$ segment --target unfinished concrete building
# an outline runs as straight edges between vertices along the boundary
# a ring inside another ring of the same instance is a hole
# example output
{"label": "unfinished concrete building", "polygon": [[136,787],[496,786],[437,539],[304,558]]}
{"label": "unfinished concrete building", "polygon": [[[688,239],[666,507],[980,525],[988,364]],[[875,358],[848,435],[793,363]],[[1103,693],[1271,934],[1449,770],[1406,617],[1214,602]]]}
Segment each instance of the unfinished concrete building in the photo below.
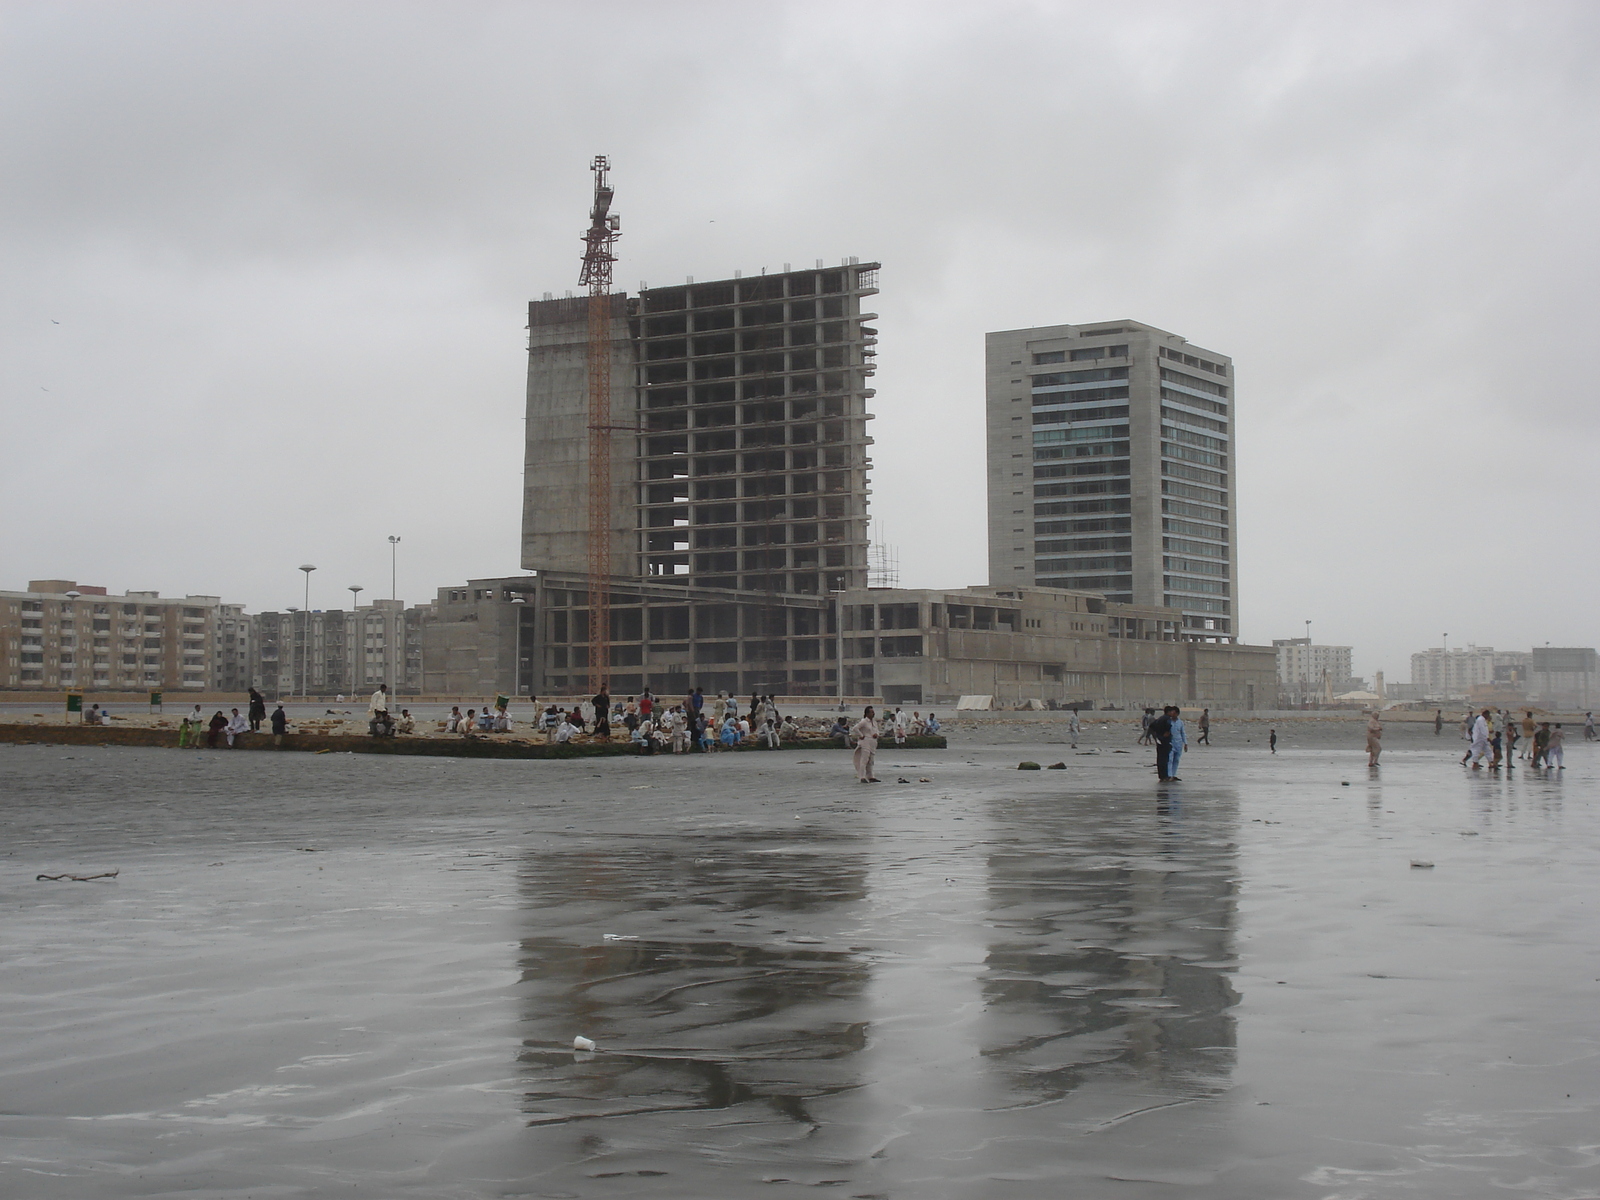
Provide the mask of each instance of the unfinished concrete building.
{"label": "unfinished concrete building", "polygon": [[[640,290],[638,297],[615,295],[612,310],[612,562],[615,576],[720,590],[815,596],[866,582],[869,412],[877,339],[862,301],[876,293],[877,264],[850,260],[837,266]],[[530,303],[522,564],[527,569],[583,574],[587,565],[587,298],[546,299]]]}

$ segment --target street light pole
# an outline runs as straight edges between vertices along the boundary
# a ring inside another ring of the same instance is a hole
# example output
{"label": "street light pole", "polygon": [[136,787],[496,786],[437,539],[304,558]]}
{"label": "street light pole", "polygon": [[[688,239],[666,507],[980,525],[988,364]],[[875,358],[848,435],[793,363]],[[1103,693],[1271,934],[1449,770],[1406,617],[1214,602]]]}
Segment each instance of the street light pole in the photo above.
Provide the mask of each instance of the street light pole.
{"label": "street light pole", "polygon": [[397,599],[397,547],[402,539],[398,536],[391,535],[387,538],[391,546],[391,600]]}
{"label": "street light pole", "polygon": [[309,583],[310,573],[317,569],[314,565],[306,564],[298,568],[304,573],[305,579],[304,634],[302,654],[302,699],[309,699],[310,632]]}

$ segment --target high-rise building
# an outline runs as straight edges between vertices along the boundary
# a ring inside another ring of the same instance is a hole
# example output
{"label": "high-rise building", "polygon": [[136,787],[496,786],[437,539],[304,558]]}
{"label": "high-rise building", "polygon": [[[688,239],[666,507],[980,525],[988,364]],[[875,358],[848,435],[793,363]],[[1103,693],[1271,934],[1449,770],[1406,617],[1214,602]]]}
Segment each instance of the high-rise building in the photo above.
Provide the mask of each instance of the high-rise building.
{"label": "high-rise building", "polygon": [[[870,379],[875,369],[876,335],[862,301],[876,293],[877,264],[848,259],[842,265],[656,288],[611,297],[612,557],[614,577],[714,589],[814,596],[866,583]],[[588,298],[547,298],[529,306],[529,360],[522,552],[523,568],[583,575],[587,570]]]}
{"label": "high-rise building", "polygon": [[1239,638],[1233,448],[1234,369],[1230,357],[1194,346],[1176,334],[1128,320],[1012,330],[988,333],[986,373],[990,576],[991,586],[1049,586],[1100,592],[1111,602],[1174,609],[1185,640],[1235,641]]}

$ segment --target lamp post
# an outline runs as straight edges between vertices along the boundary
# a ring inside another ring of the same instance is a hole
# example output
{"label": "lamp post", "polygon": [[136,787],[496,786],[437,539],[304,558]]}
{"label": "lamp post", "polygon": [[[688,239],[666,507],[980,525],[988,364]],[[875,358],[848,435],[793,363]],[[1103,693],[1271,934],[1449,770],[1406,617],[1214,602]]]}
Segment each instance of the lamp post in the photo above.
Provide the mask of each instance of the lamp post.
{"label": "lamp post", "polygon": [[391,535],[387,538],[391,546],[391,600],[397,599],[397,547],[402,539],[398,536]]}
{"label": "lamp post", "polygon": [[309,699],[310,632],[309,583],[310,573],[317,569],[314,565],[304,564],[298,568],[304,573],[305,579],[304,634],[302,654],[302,699]]}

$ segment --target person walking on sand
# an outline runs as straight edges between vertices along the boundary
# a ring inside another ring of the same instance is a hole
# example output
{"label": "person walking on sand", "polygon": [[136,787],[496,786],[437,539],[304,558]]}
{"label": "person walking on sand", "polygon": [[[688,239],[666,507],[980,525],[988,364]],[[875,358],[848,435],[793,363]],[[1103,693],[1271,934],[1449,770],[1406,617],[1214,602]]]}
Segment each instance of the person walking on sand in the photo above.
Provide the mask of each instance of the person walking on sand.
{"label": "person walking on sand", "polygon": [[1068,730],[1072,749],[1077,749],[1081,727],[1078,710],[1074,708],[1070,712],[1068,723]]}
{"label": "person walking on sand", "polygon": [[1551,732],[1550,722],[1540,722],[1533,738],[1533,748],[1530,766],[1534,767],[1548,766],[1547,754]]}
{"label": "person walking on sand", "polygon": [[1197,744],[1210,745],[1209,735],[1210,725],[1209,709],[1204,707],[1198,722],[1199,732]]}
{"label": "person walking on sand", "polygon": [[1366,728],[1366,746],[1369,757],[1368,766],[1373,769],[1378,766],[1381,753],[1381,741],[1383,733],[1383,728],[1377,711],[1369,712],[1369,718]]}
{"label": "person walking on sand", "polygon": [[1437,709],[1434,720],[1434,730],[1435,736],[1439,736],[1442,731],[1443,722],[1442,713],[1442,709]]}
{"label": "person walking on sand", "polygon": [[880,734],[873,707],[867,706],[864,710],[863,716],[850,730],[850,739],[855,745],[853,763],[860,784],[879,782],[874,773],[876,751]]}
{"label": "person walking on sand", "polygon": [[258,690],[253,686],[248,689],[248,720],[250,732],[259,732],[262,724],[266,717],[266,707],[264,698]]}
{"label": "person walking on sand", "polygon": [[1592,741],[1596,740],[1596,732],[1594,716],[1592,712],[1585,712],[1584,741]]}
{"label": "person walking on sand", "polygon": [[1276,754],[1277,736],[1274,728],[1269,728],[1269,752],[1274,755]]}

